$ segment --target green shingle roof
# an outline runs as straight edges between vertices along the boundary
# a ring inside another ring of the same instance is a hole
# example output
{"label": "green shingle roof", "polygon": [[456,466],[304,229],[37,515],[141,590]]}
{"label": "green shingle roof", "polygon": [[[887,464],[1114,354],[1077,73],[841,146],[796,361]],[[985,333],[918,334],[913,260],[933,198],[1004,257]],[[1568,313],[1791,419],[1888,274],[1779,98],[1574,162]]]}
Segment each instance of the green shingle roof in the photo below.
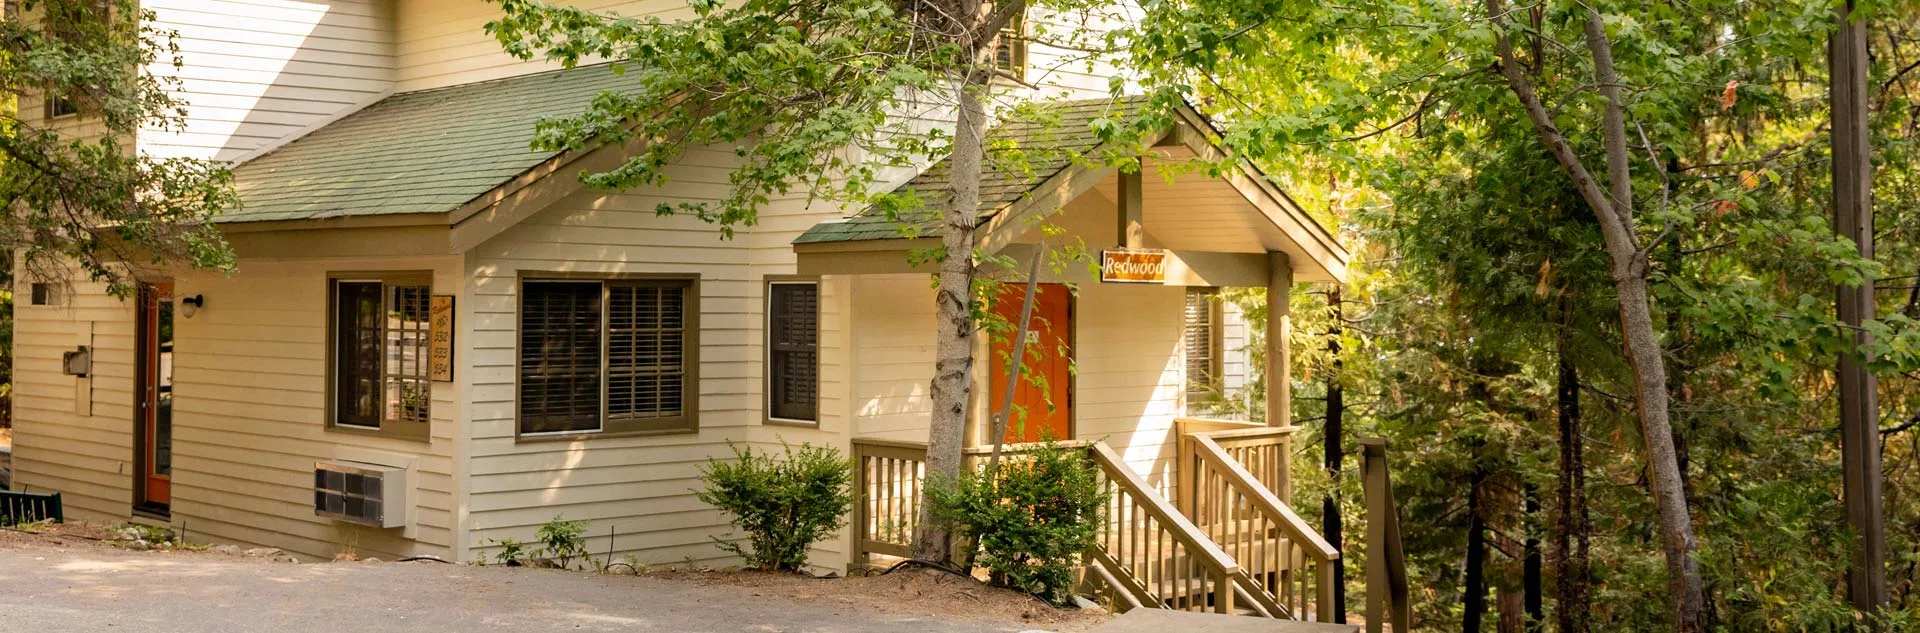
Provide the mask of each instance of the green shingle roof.
{"label": "green shingle roof", "polygon": [[220,217],[221,222],[315,219],[350,216],[447,212],[459,207],[558,153],[529,149],[538,118],[578,113],[604,89],[635,86],[636,77],[616,75],[605,64],[392,95],[262,156],[234,168],[235,185],[242,206]]}
{"label": "green shingle roof", "polygon": [[[1040,107],[1034,115],[1008,121],[988,130],[987,156],[983,166],[979,218],[985,221],[1024,198],[1035,188],[1072,165],[1074,158],[1094,151],[1101,143],[1092,129],[1092,123],[1099,118],[1117,118],[1146,102],[1144,96],[1058,102]],[[794,240],[795,244],[938,236],[940,226],[938,215],[951,182],[951,167],[945,158],[894,191],[898,194],[910,194],[921,200],[921,207],[901,214],[898,221],[890,220],[882,209],[869,209],[846,219],[831,220],[817,224]]]}

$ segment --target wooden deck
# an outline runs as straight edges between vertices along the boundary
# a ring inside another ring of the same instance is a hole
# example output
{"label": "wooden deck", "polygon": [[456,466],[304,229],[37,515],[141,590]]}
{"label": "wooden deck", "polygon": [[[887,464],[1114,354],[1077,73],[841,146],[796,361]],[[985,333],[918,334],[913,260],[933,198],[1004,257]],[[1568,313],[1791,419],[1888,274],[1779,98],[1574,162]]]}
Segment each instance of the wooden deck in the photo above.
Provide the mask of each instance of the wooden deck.
{"label": "wooden deck", "polygon": [[[1100,531],[1085,561],[1087,592],[1101,595],[1122,610],[1203,612],[1261,616],[1271,619],[1332,622],[1339,616],[1333,610],[1334,562],[1341,554],[1289,507],[1292,434],[1296,427],[1269,427],[1240,421],[1179,420],[1174,500],[1149,485],[1102,441],[1074,441],[1101,470],[1103,485],[1112,496]],[[857,541],[851,566],[870,566],[875,556],[907,556],[919,510],[926,448],[919,443],[855,439],[857,499],[853,518]],[[969,449],[967,468],[982,467],[986,449]],[[1013,460],[1032,445],[1013,445],[1004,448]],[[1380,479],[1384,483],[1384,460],[1378,460]]]}

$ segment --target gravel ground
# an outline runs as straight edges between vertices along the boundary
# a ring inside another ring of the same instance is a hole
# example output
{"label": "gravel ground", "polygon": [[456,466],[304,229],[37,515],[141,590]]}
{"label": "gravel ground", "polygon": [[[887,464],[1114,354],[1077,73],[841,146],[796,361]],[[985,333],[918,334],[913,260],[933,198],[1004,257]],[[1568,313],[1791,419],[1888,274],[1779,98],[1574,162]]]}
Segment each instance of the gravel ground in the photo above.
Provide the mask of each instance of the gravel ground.
{"label": "gravel ground", "polygon": [[[786,579],[742,574],[672,574],[665,577],[595,575],[578,572],[451,565],[428,562],[369,562],[292,564],[206,552],[135,552],[77,539],[0,533],[0,608],[9,629],[50,633],[126,630],[147,633],[218,633],[271,630],[277,633],[357,632],[454,633],[483,630],[535,633],[552,631],[819,632],[922,631],[932,633],[1010,632],[1036,629],[1079,630],[1098,624],[1099,618],[1020,604],[1021,597],[918,574],[847,580]],[[955,605],[977,609],[973,617],[953,614]]]}

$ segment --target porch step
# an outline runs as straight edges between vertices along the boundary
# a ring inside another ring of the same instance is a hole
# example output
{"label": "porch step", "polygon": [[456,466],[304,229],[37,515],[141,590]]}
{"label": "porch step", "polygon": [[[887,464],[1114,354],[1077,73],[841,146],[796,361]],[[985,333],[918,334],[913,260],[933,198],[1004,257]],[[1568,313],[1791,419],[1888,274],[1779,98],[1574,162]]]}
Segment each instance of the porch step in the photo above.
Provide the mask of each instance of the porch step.
{"label": "porch step", "polygon": [[1208,633],[1358,633],[1360,627],[1352,625],[1305,622],[1301,621],[1243,617],[1232,615],[1152,609],[1136,609],[1122,614],[1094,629],[1089,633],[1166,633],[1170,631],[1204,631]]}

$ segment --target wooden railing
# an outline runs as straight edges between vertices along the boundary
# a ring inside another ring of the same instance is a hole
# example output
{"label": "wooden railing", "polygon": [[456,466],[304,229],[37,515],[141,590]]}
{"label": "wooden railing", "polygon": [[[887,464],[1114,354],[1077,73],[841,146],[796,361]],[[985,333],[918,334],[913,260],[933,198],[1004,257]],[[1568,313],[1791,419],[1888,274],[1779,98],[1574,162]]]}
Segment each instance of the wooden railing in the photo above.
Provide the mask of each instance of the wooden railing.
{"label": "wooden railing", "polygon": [[1360,442],[1367,514],[1367,593],[1366,616],[1368,633],[1383,633],[1383,625],[1389,625],[1395,633],[1411,632],[1411,605],[1405,566],[1405,553],[1401,537],[1396,504],[1392,490],[1387,461],[1385,440],[1378,438],[1362,438]]}
{"label": "wooden railing", "polygon": [[920,509],[925,473],[926,444],[864,438],[856,438],[851,442],[855,471],[854,484],[855,500],[850,521],[854,531],[856,564],[865,564],[871,554],[901,557],[909,556]]}
{"label": "wooden railing", "polygon": [[[873,554],[898,557],[910,557],[924,492],[926,443],[854,437],[852,447],[855,470],[854,486],[855,500],[850,521],[855,531],[855,563],[864,565]],[[961,468],[970,471],[982,470],[991,457],[991,446],[964,449]],[[1002,461],[1018,461],[1041,443],[1003,445]],[[1057,445],[1073,448],[1083,448],[1091,443],[1086,441],[1064,441]]]}
{"label": "wooden railing", "polygon": [[[1276,618],[1286,610],[1257,580],[1133,470],[1108,445],[1098,442],[1078,441],[1061,444],[1084,449],[1101,473],[1101,484],[1111,497],[1092,551],[1087,553],[1088,578],[1112,593],[1119,604],[1226,613],[1245,611]],[[908,557],[923,495],[926,445],[920,443],[858,438],[852,441],[856,497],[851,520],[856,538],[855,564],[866,564],[872,554]],[[990,448],[967,449],[962,468],[984,468]],[[1038,445],[1003,446],[1003,461],[1015,461]]]}
{"label": "wooden railing", "polygon": [[[1276,597],[1284,610],[1280,617],[1327,622],[1335,621],[1333,561],[1341,555],[1281,499],[1268,483],[1233,457],[1234,453],[1257,456],[1264,462],[1286,461],[1272,455],[1277,442],[1258,447],[1249,441],[1239,442],[1240,451],[1230,451],[1215,440],[1216,433],[1234,440],[1249,440],[1250,431],[1236,430],[1191,434],[1185,444],[1190,452],[1179,461],[1186,499],[1182,506],[1203,532],[1239,563],[1262,590]],[[1271,470],[1271,464],[1256,462],[1258,469]]]}
{"label": "wooden railing", "polygon": [[1102,473],[1102,487],[1112,496],[1089,559],[1121,586],[1116,589],[1135,594],[1138,602],[1180,610],[1236,613],[1241,607],[1262,615],[1276,616],[1281,607],[1273,597],[1258,587],[1239,565],[1127,465],[1111,447],[1102,442],[1092,444],[1088,453]]}
{"label": "wooden railing", "polygon": [[[1191,418],[1176,419],[1177,454],[1184,457],[1192,454],[1191,442],[1196,435],[1203,434],[1212,439],[1261,483],[1273,491],[1283,501],[1291,501],[1291,438],[1299,426],[1272,427],[1252,422]],[[1177,493],[1176,498],[1185,507],[1183,498]]]}

